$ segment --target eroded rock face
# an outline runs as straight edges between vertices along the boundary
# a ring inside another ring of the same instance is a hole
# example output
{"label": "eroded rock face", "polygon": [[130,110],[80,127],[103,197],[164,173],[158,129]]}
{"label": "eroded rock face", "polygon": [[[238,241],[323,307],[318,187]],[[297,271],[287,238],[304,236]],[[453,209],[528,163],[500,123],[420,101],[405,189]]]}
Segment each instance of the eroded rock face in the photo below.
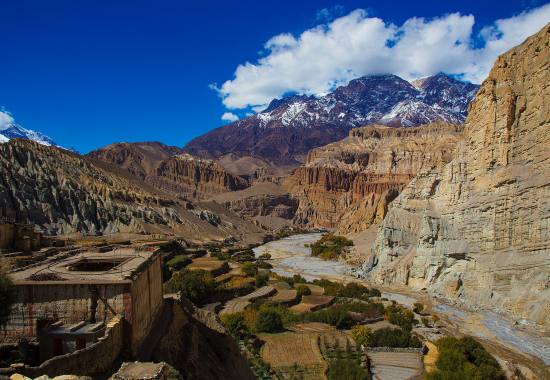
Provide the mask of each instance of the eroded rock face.
{"label": "eroded rock face", "polygon": [[465,128],[465,139],[458,144],[454,160],[439,169],[425,172],[413,179],[394,202],[379,230],[375,250],[377,264],[368,275],[373,281],[390,284],[406,284],[416,289],[425,288],[431,292],[470,305],[488,307],[518,318],[526,318],[549,326],[550,305],[550,116],[550,24],[537,34],[498,58],[489,76],[484,82],[470,108]]}
{"label": "eroded rock face", "polygon": [[89,157],[112,164],[125,170],[157,188],[183,197],[195,199],[204,199],[210,196],[224,192],[240,190],[247,187],[248,183],[244,178],[228,173],[222,166],[211,160],[199,159],[188,154],[184,154],[182,149],[155,142],[145,142],[143,143],[122,143],[112,144],[88,154]]}
{"label": "eroded rock face", "polygon": [[172,157],[161,162],[153,175],[148,176],[147,180],[157,187],[168,191],[193,197],[194,198],[204,198],[211,195],[229,191],[237,191],[245,188],[249,185],[246,180],[238,176],[231,175],[220,165],[211,160],[201,159],[193,157],[187,154],[183,154]]}
{"label": "eroded rock face", "polygon": [[[259,229],[227,210],[215,204],[192,203],[175,197],[170,193],[160,191],[126,172],[59,148],[44,146],[29,140],[15,139],[0,145],[0,206],[15,211],[17,222],[35,224],[47,234],[64,234],[78,232],[89,234],[128,233],[161,233],[176,234],[193,240],[218,239],[241,235],[245,236],[261,233]],[[203,219],[202,214],[215,215],[216,224],[212,223],[213,217]]]}
{"label": "eroded rock face", "polygon": [[440,122],[415,128],[394,128],[378,125],[372,125],[352,130],[346,139],[311,151],[308,156],[307,164],[297,169],[288,181],[288,185],[293,195],[300,200],[295,219],[296,223],[313,227],[337,228],[341,233],[350,233],[362,231],[374,224],[380,223],[386,215],[389,204],[400,192],[405,185],[419,172],[450,161],[454,147],[461,135],[461,126]]}

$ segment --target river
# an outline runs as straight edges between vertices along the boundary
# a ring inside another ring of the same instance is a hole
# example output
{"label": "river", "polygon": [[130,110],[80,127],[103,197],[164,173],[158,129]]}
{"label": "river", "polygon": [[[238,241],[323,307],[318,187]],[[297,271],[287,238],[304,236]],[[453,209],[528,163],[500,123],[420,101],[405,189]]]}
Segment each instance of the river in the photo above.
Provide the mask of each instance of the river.
{"label": "river", "polygon": [[[513,350],[542,360],[546,365],[550,365],[550,338],[537,335],[524,329],[516,327],[512,321],[490,311],[466,311],[434,300],[434,310],[439,314],[444,315],[464,333],[495,342]],[[306,246],[320,239],[322,233],[312,233],[291,236],[286,238],[270,242],[255,248],[254,252],[256,257],[268,252],[271,256],[272,271],[280,275],[287,276],[299,274],[308,280],[324,278],[336,281],[344,282],[358,280],[348,275],[350,267],[344,263],[332,261],[327,261],[311,256],[311,249]],[[409,294],[402,294],[391,292],[383,292],[383,296],[410,307],[417,300]]]}

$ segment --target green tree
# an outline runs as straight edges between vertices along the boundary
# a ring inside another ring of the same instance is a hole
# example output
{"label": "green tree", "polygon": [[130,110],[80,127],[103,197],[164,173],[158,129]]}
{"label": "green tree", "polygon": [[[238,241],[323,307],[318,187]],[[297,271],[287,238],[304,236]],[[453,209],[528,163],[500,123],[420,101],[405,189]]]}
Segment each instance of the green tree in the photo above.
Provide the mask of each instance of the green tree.
{"label": "green tree", "polygon": [[12,283],[10,279],[4,274],[0,273],[0,328],[4,329],[9,319],[9,316],[11,312],[11,309],[16,300],[16,293],[15,288]]}
{"label": "green tree", "polygon": [[255,286],[258,288],[262,287],[266,285],[267,285],[269,279],[269,275],[264,273],[258,273],[255,277]]}
{"label": "green tree", "polygon": [[227,330],[229,334],[237,340],[243,339],[248,334],[248,330],[244,316],[242,313],[235,313],[231,314],[226,314],[221,316],[222,323]]}
{"label": "green tree", "polygon": [[256,332],[264,332],[271,333],[278,332],[283,330],[283,325],[281,317],[276,311],[268,309],[263,310],[259,310],[256,321]]}
{"label": "green tree", "polygon": [[257,267],[254,263],[248,262],[244,262],[241,268],[241,270],[245,275],[253,277],[258,273]]}
{"label": "green tree", "polygon": [[417,301],[414,305],[413,311],[418,314],[422,314],[422,313],[424,309],[424,305],[422,303],[418,302]]}
{"label": "green tree", "polygon": [[305,285],[298,285],[296,288],[297,293],[298,297],[307,296],[307,295],[311,295],[311,291],[309,287]]}
{"label": "green tree", "polygon": [[181,292],[182,296],[187,298],[197,305],[201,305],[207,302],[215,294],[218,289],[215,280],[209,272],[202,270],[183,270],[185,271],[176,272],[166,285],[167,291],[175,293]]}
{"label": "green tree", "polygon": [[351,330],[351,335],[354,340],[357,344],[357,345],[367,347],[369,344],[372,334],[372,332],[370,328],[364,325],[355,325]]}

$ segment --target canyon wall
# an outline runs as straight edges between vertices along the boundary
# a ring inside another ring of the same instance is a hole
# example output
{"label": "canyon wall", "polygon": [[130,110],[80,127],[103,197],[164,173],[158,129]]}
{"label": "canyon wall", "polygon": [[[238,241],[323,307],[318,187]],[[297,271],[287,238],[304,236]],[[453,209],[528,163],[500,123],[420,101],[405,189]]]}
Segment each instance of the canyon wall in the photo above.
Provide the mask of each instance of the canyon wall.
{"label": "canyon wall", "polygon": [[393,203],[378,231],[374,253],[374,268],[370,262],[363,267],[371,281],[387,284],[404,284],[416,289],[426,289],[430,292],[472,306],[482,306],[519,318],[526,318],[550,327],[550,170],[550,24],[522,44],[499,57],[470,107],[462,141],[457,146],[454,159],[446,165],[423,172],[409,183]]}
{"label": "canyon wall", "polygon": [[248,181],[239,176],[228,173],[222,166],[213,161],[205,159],[200,159],[184,153],[181,149],[154,142],[144,142],[142,143],[116,143],[89,153],[88,156],[96,160],[112,164],[124,170],[157,188],[181,197],[192,199],[205,199],[213,195],[229,191],[241,190],[248,186]]}
{"label": "canyon wall", "polygon": [[386,126],[374,125],[353,129],[345,139],[310,151],[306,164],[296,170],[286,183],[292,195],[299,200],[299,206],[294,219],[295,223],[312,227],[336,228],[340,233],[353,233],[362,231],[384,219],[390,202],[397,197],[404,186],[419,172],[450,161],[452,157],[452,152],[461,135],[462,127],[441,122],[437,122],[425,126],[410,128],[391,128]]}
{"label": "canyon wall", "polygon": [[168,158],[160,163],[155,172],[147,177],[146,180],[158,188],[192,198],[205,198],[212,195],[230,191],[235,191],[245,189],[248,185],[247,181],[241,177],[230,174],[220,165],[211,160],[201,159],[193,157],[187,154],[183,154]]}

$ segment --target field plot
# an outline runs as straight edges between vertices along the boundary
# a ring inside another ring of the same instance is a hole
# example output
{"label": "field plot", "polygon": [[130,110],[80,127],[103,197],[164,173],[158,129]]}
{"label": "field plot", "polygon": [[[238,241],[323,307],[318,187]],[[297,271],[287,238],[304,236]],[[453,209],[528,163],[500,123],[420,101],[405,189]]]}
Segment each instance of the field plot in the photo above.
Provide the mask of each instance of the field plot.
{"label": "field plot", "polygon": [[270,364],[275,370],[284,374],[289,374],[294,372],[297,368],[304,380],[309,380],[326,379],[325,373],[328,368],[319,347],[319,333],[304,333],[286,332],[278,334],[260,334],[259,338],[266,342],[261,349],[262,359]]}
{"label": "field plot", "polygon": [[296,312],[301,313],[318,310],[328,306],[334,301],[335,297],[333,296],[315,296],[312,295],[308,296],[303,296],[301,302],[297,305],[291,307],[290,309]]}
{"label": "field plot", "polygon": [[311,295],[315,296],[319,296],[324,294],[324,288],[320,286],[311,284],[296,284],[295,286],[303,285],[307,286],[310,290],[311,291]]}
{"label": "field plot", "polygon": [[237,313],[238,312],[243,312],[250,304],[249,300],[244,300],[240,298],[236,298],[236,299],[231,300],[226,303],[223,309],[220,313],[220,315]]}
{"label": "field plot", "polygon": [[276,289],[270,286],[265,286],[258,289],[253,292],[242,297],[240,297],[241,299],[249,301],[253,301],[259,299],[268,297],[276,293]]}
{"label": "field plot", "polygon": [[192,270],[204,270],[213,274],[211,275],[218,276],[226,272],[230,269],[226,262],[209,257],[201,257],[193,260],[187,267],[187,269]]}
{"label": "field plot", "polygon": [[289,330],[296,332],[307,333],[319,333],[320,335],[319,343],[322,350],[333,349],[340,349],[344,350],[355,347],[355,343],[349,335],[342,331],[337,330],[336,328],[325,323],[315,322],[309,322],[307,323],[298,323],[291,326]]}
{"label": "field plot", "polygon": [[297,291],[292,289],[288,289],[290,290],[278,290],[276,294],[269,299],[271,301],[275,303],[284,304],[290,304],[296,301],[297,301]]}
{"label": "field plot", "polygon": [[420,353],[408,352],[368,352],[367,355],[370,363],[373,376],[373,380],[407,380],[418,377],[422,374],[423,368],[422,358]]}
{"label": "field plot", "polygon": [[271,282],[270,280],[269,285],[273,287],[278,291],[283,290],[289,290],[293,288],[286,282],[282,281],[275,281]]}

